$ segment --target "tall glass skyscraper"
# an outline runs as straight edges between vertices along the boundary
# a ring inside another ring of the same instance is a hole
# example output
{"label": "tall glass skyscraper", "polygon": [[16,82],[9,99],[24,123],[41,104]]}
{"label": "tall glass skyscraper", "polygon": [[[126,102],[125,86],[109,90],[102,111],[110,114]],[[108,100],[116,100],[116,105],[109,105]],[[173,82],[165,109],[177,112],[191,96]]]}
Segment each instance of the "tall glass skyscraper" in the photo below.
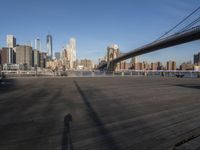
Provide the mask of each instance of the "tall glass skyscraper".
{"label": "tall glass skyscraper", "polygon": [[74,63],[76,60],[76,39],[74,38],[70,38],[69,42],[69,46],[71,55],[70,62],[70,67],[74,69],[75,69]]}
{"label": "tall glass skyscraper", "polygon": [[71,69],[75,69],[74,62],[75,64],[76,58],[76,39],[74,38],[70,38],[69,42],[66,46],[67,51],[67,55],[69,62],[69,68]]}
{"label": "tall glass skyscraper", "polygon": [[35,49],[37,50],[41,50],[41,42],[39,38],[36,38],[35,43]]}
{"label": "tall glass skyscraper", "polygon": [[12,35],[7,35],[6,39],[7,45],[8,48],[12,48],[16,47],[16,38]]}
{"label": "tall glass skyscraper", "polygon": [[51,35],[47,35],[47,42],[46,40],[47,48],[47,57],[50,59],[52,59],[53,55],[53,49],[52,36]]}

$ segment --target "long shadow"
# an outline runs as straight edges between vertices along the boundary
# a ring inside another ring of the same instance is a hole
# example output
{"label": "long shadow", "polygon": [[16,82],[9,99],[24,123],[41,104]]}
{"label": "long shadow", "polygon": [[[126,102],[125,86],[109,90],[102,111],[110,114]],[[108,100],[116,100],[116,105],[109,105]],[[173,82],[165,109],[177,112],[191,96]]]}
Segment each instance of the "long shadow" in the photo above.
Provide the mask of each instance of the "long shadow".
{"label": "long shadow", "polygon": [[105,128],[104,124],[103,123],[99,117],[98,116],[98,115],[93,108],[90,103],[88,99],[76,81],[74,81],[74,83],[84,102],[88,110],[89,114],[96,126],[100,135],[100,136],[104,136],[104,143],[102,143],[106,145],[108,149],[113,150],[117,150],[121,149],[119,147],[113,138],[110,134],[109,130]]}
{"label": "long shadow", "polygon": [[190,85],[184,84],[176,84],[175,86],[183,87],[187,88],[200,89],[200,85],[194,84],[193,85],[189,84]]}
{"label": "long shadow", "polygon": [[73,150],[73,147],[70,134],[70,123],[72,120],[72,116],[73,115],[69,114],[65,116],[64,119],[64,129],[62,139],[62,149],[60,150]]}
{"label": "long shadow", "polygon": [[13,88],[15,85],[15,80],[11,79],[0,79],[0,93],[6,93],[12,91],[11,88]]}

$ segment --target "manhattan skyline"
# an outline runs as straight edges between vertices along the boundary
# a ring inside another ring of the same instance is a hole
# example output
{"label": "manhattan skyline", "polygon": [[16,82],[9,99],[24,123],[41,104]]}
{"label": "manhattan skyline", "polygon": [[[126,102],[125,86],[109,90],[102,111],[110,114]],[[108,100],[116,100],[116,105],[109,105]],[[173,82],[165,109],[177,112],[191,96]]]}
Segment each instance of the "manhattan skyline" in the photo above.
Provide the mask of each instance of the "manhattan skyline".
{"label": "manhattan skyline", "polygon": [[[0,47],[6,46],[5,41],[6,34],[13,34],[17,39],[17,44],[25,44],[29,41],[34,41],[38,36],[42,42],[42,49],[46,51],[45,41],[45,37],[49,32],[53,37],[54,46],[53,47],[53,51],[60,51],[66,44],[70,37],[75,37],[77,40],[77,56],[79,59],[84,58],[91,58],[96,61],[99,57],[103,57],[106,53],[106,48],[111,44],[118,44],[121,52],[127,52],[151,42],[167,31],[200,5],[199,0],[191,0],[190,2],[185,0],[167,1],[166,0],[162,1],[154,0],[150,2],[138,1],[133,2],[129,0],[116,2],[112,0],[108,2],[106,1],[95,1],[87,0],[83,2],[77,0],[72,2],[63,0],[50,2],[45,0],[41,2],[37,1],[31,1],[19,0],[19,3],[15,4],[10,1],[3,0],[2,3],[3,7],[0,11],[0,15],[2,23],[0,30]],[[179,63],[193,59],[193,54],[200,51],[200,40],[190,43],[162,50],[148,54],[140,56],[139,60],[142,61],[152,61],[150,62],[160,61],[164,62],[168,60],[175,60]],[[5,10],[9,8],[17,11],[11,12]],[[194,19],[198,16],[199,12],[198,12]],[[37,7],[38,3],[41,7]]]}

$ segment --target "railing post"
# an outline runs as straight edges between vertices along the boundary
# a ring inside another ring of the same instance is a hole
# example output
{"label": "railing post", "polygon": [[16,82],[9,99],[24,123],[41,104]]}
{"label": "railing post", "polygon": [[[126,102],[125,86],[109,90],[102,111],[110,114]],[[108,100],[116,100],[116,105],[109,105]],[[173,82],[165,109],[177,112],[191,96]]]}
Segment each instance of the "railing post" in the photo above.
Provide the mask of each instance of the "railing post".
{"label": "railing post", "polygon": [[122,71],[121,75],[124,76],[124,72]]}

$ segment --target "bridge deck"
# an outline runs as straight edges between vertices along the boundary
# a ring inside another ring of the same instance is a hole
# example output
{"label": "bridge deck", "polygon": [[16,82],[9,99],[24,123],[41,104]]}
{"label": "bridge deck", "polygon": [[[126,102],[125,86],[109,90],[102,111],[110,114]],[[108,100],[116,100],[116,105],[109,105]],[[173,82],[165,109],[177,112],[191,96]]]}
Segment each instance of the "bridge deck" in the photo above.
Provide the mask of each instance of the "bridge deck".
{"label": "bridge deck", "polygon": [[136,56],[144,54],[158,50],[165,48],[166,48],[182,44],[197,40],[199,40],[200,38],[200,26],[197,26],[182,32],[174,34],[162,39],[153,42],[138,48],[127,53],[112,60],[107,64],[107,62],[104,63],[99,66],[98,65],[98,69],[102,69],[106,67],[107,67],[108,70],[113,71],[114,67],[114,64],[118,63],[124,60],[135,57]]}
{"label": "bridge deck", "polygon": [[200,128],[200,79],[151,78],[136,77],[130,78],[117,77],[115,78],[64,78],[44,79],[40,78],[36,79],[33,78],[10,80],[5,84],[0,85],[0,150],[68,150],[72,149],[77,150],[112,150],[136,149],[143,150],[169,149],[175,147],[180,150],[186,148],[192,149],[197,147],[200,148],[199,142]]}

